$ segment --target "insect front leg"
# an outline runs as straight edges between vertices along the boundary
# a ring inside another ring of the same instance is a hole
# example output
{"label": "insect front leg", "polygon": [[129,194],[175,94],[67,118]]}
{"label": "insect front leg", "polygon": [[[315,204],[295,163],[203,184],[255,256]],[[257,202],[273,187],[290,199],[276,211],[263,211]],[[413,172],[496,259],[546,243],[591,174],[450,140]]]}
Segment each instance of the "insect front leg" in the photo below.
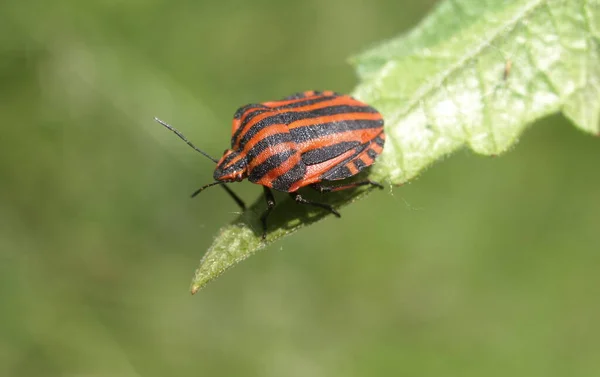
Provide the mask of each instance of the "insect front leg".
{"label": "insect front leg", "polygon": [[268,187],[264,186],[263,185],[264,193],[267,205],[267,208],[263,213],[260,218],[263,227],[263,231],[262,238],[264,241],[266,239],[267,231],[267,223],[266,221],[268,216],[276,204],[275,199],[272,192]]}
{"label": "insect front leg", "polygon": [[228,187],[225,185],[220,186],[223,187],[225,190],[238,205],[241,209],[243,211],[247,210],[246,209],[246,206],[244,201]]}
{"label": "insect front leg", "polygon": [[328,204],[310,201],[303,198],[300,194],[294,193],[290,193],[291,196],[297,203],[302,204],[310,205],[322,208],[327,210],[337,217],[341,217],[341,216],[332,206]]}

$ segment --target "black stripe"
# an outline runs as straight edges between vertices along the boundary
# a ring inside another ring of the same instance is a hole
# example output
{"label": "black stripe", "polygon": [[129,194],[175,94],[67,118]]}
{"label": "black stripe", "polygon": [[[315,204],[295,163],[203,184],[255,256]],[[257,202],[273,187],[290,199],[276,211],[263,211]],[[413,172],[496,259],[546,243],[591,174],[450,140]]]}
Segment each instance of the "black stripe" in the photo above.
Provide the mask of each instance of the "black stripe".
{"label": "black stripe", "polygon": [[[239,148],[243,149],[248,141],[264,128],[274,125],[283,124],[287,124],[288,120],[290,116],[289,113],[277,113],[261,120],[249,128],[246,133],[242,134],[237,132],[232,139],[232,145],[239,143]],[[240,132],[244,126],[241,126],[239,130]],[[247,122],[250,118],[246,118]]]}
{"label": "black stripe", "polygon": [[382,139],[378,136],[379,137],[377,137],[372,141],[376,142],[374,143],[380,146],[381,147],[385,146],[384,145],[384,140]]}
{"label": "black stripe", "polygon": [[293,141],[289,132],[284,133],[280,133],[274,134],[267,136],[262,139],[251,148],[247,153],[247,158],[248,164],[261,153],[268,148],[278,144],[289,142]]}
{"label": "black stripe", "polygon": [[[295,93],[282,99],[281,101],[286,101],[300,99],[305,98],[313,95],[317,93],[312,91],[308,91],[306,92],[301,92]],[[306,94],[309,93],[308,95]]]}
{"label": "black stripe", "polygon": [[[296,93],[286,97],[281,100],[281,101],[285,101],[299,99],[315,96],[321,96],[326,91],[316,91],[310,90],[312,91],[308,91]],[[338,97],[343,95],[343,94],[336,92],[329,92],[334,94],[329,96],[332,97]]]}
{"label": "black stripe", "polygon": [[[250,108],[245,110],[250,113],[244,118],[244,120],[232,136],[231,143],[232,147],[235,143],[235,142],[240,135],[245,125],[253,118],[258,115],[272,110],[268,108],[263,106],[262,108],[254,109]],[[243,114],[239,116],[242,118]]]}
{"label": "black stripe", "polygon": [[234,119],[240,119],[244,113],[253,108],[266,108],[264,105],[260,104],[249,104],[239,108],[235,113],[234,115]]}
{"label": "black stripe", "polygon": [[358,146],[361,143],[357,141],[346,141],[316,149],[310,150],[302,154],[302,158],[303,162],[307,165],[311,165],[320,163],[331,159],[336,157],[349,150]]}
{"label": "black stripe", "polygon": [[296,153],[298,150],[292,149],[286,151],[273,155],[268,158],[263,162],[253,168],[249,173],[248,179],[252,182],[256,182],[259,180],[271,170],[275,168],[280,165]]}
{"label": "black stripe", "polygon": [[357,159],[353,161],[353,163],[357,170],[360,171],[367,166],[366,165],[360,158],[357,158]]}
{"label": "black stripe", "polygon": [[214,180],[220,180],[222,177],[233,173],[242,171],[246,169],[247,165],[246,159],[242,158],[234,164],[229,166],[225,163],[218,165],[215,169],[213,176]]}
{"label": "black stripe", "polygon": [[383,124],[383,120],[347,120],[343,121],[340,121],[307,126],[290,129],[290,133],[292,134],[292,139],[298,143],[307,141],[327,135],[364,129],[381,128]]}
{"label": "black stripe", "polygon": [[239,171],[245,169],[245,168],[247,165],[247,160],[243,158],[242,158],[234,164],[227,168],[228,171]]}
{"label": "black stripe", "polygon": [[336,180],[345,178],[349,177],[353,175],[350,171],[345,165],[350,161],[354,159],[367,148],[367,144],[363,144],[356,148],[355,149],[355,153],[344,160],[321,175],[321,178],[325,180]]}
{"label": "black stripe", "polygon": [[334,115],[348,113],[378,113],[374,108],[368,106],[350,105],[342,104],[338,105],[329,106],[308,111],[302,111],[292,112],[292,114],[298,114],[298,119],[301,119],[309,117],[322,116]]}
{"label": "black stripe", "polygon": [[352,174],[349,169],[345,166],[341,166],[331,171],[329,171],[322,175],[322,178],[328,180],[337,180],[346,178],[352,176]]}
{"label": "black stripe", "polygon": [[307,100],[284,105],[280,106],[275,106],[272,108],[281,109],[288,109],[300,107],[307,106],[331,100],[337,98],[337,96],[319,96],[321,97],[307,99]]}
{"label": "black stripe", "polygon": [[367,156],[373,160],[375,160],[378,155],[378,153],[372,149],[369,148],[367,151]]}
{"label": "black stripe", "polygon": [[224,166],[228,165],[232,160],[238,156],[238,154],[234,152],[235,153],[230,153],[223,161],[221,165]]}
{"label": "black stripe", "polygon": [[[306,119],[310,119],[334,115],[350,113],[374,113],[377,111],[372,108],[367,106],[356,106],[341,105],[337,106],[330,106],[309,111],[295,112],[276,113],[273,115],[265,118],[250,127],[247,132],[243,135],[239,141],[240,148],[243,148],[247,142],[263,129],[274,124],[284,124],[288,125],[295,121]],[[247,122],[249,122],[251,118],[247,117],[240,127],[238,131],[242,130]],[[236,136],[234,136],[232,140],[232,145],[235,144]],[[338,123],[349,122],[347,121],[340,121]]]}
{"label": "black stripe", "polygon": [[274,180],[272,182],[272,187],[279,191],[288,192],[291,185],[303,179],[306,173],[306,166],[301,160],[296,165]]}

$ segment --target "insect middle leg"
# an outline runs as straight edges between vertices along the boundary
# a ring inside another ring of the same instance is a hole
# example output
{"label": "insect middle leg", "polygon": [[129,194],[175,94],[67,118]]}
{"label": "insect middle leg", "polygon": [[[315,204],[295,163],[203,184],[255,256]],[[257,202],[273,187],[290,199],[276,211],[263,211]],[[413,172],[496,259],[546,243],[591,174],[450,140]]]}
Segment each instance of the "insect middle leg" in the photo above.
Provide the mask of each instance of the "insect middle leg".
{"label": "insect middle leg", "polygon": [[275,199],[272,192],[268,187],[264,186],[263,186],[265,198],[267,204],[267,208],[263,213],[260,218],[262,224],[263,230],[262,239],[264,240],[266,239],[267,231],[267,223],[266,221],[268,216],[276,204]]}
{"label": "insect middle leg", "polygon": [[327,210],[337,217],[341,217],[341,216],[331,205],[324,203],[315,202],[304,199],[300,194],[296,193],[290,193],[290,195],[297,203],[302,204],[310,205],[322,208]]}

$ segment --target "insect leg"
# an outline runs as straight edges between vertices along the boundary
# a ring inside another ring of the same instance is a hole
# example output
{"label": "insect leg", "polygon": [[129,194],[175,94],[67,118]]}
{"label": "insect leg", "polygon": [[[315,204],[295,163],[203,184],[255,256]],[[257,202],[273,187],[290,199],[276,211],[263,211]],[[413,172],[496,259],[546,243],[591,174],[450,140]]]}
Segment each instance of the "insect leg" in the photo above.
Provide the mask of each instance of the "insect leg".
{"label": "insect leg", "polygon": [[327,192],[332,192],[344,190],[354,188],[360,186],[367,185],[371,185],[380,189],[385,188],[380,183],[369,180],[365,180],[363,181],[355,182],[341,185],[329,186],[323,186],[318,183],[312,184],[311,187],[316,190],[322,193]]}
{"label": "insect leg", "polygon": [[276,204],[274,197],[271,191],[268,187],[264,186],[263,187],[266,201],[267,205],[267,208],[263,213],[260,218],[263,228],[263,232],[262,239],[264,240],[266,239],[267,229],[267,223],[266,221],[268,216]]}
{"label": "insect leg", "polygon": [[225,185],[220,186],[223,187],[225,190],[240,207],[243,210],[241,211],[245,211],[246,210],[246,206],[243,200],[236,194],[227,186]]}
{"label": "insect leg", "polygon": [[341,216],[332,206],[328,204],[310,201],[303,198],[300,194],[294,193],[290,193],[291,196],[297,203],[302,204],[310,205],[322,208],[327,210],[337,217],[341,217]]}

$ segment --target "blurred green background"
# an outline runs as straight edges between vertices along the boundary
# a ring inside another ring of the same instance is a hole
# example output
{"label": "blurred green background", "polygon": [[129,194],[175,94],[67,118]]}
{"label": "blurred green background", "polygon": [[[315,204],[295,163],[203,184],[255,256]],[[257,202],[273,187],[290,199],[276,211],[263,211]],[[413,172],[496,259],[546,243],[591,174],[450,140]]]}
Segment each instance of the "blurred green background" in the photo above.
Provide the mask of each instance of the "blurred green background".
{"label": "blurred green background", "polygon": [[[211,179],[213,165],[151,120],[155,115],[169,121],[215,157],[228,145],[232,112],[245,103],[272,100],[307,88],[350,92],[357,81],[345,58],[415,25],[433,5],[433,1],[417,2],[346,0],[288,2],[276,1],[80,1],[4,0],[0,5],[0,280],[0,376],[600,376],[600,246],[600,151],[598,138],[582,134],[557,115],[532,127],[510,153],[497,158],[486,158],[464,151],[438,164],[407,186],[375,194],[343,210],[342,219],[329,219],[285,239],[233,269],[192,298],[187,290],[192,273],[220,226],[234,218],[237,207],[220,189],[208,190],[193,201],[187,195]],[[247,182],[233,186],[248,202],[260,194],[260,188]]]}

